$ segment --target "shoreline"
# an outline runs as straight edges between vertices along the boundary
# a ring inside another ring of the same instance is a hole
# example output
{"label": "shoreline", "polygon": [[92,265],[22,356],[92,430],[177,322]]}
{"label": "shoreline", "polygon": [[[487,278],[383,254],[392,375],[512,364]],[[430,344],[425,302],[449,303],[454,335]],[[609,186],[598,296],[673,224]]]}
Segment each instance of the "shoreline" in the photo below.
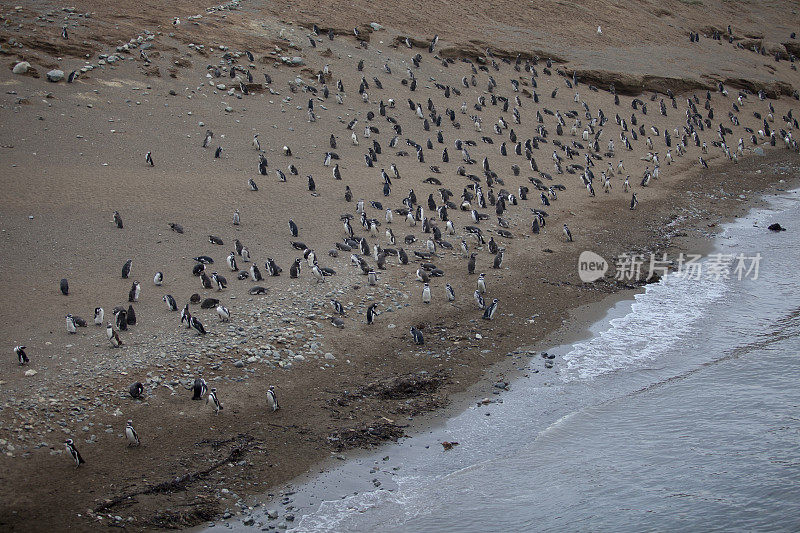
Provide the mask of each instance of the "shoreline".
{"label": "shoreline", "polygon": [[[484,370],[484,375],[464,390],[450,395],[447,406],[422,414],[410,423],[402,442],[436,432],[440,433],[449,420],[486,401],[490,403],[502,402],[504,394],[524,379],[539,379],[546,387],[546,375],[530,373],[530,362],[539,358],[541,353],[567,347],[592,338],[593,328],[625,315],[628,311],[616,309],[621,303],[625,309],[634,303],[636,295],[644,292],[645,284],[634,288],[621,289],[592,302],[566,309],[570,317],[564,321],[570,325],[558,328],[530,345],[523,344],[504,358],[497,360]],[[212,531],[226,523],[236,531],[244,531],[240,521],[267,509],[277,512],[274,518],[260,517],[264,521],[256,523],[273,528],[292,528],[294,519],[300,519],[304,511],[313,513],[323,501],[334,501],[363,492],[377,490],[372,472],[382,470],[378,460],[371,464],[366,459],[384,455],[383,461],[388,460],[402,443],[386,442],[376,447],[357,449],[323,458],[306,472],[261,495],[252,495],[247,498],[248,510],[227,520],[214,521],[187,531]],[[714,229],[748,216],[754,211],[767,208],[769,196],[800,188],[800,174],[781,183],[777,182],[767,185],[762,191],[747,199],[739,213],[720,214],[719,222],[713,223]],[[719,231],[684,238],[679,246],[671,242],[668,247],[671,251],[698,254],[704,258],[720,249],[718,242]],[[330,478],[335,471],[339,475],[335,489]],[[503,388],[495,387],[499,379],[508,385]],[[370,465],[374,465],[368,474],[360,472]],[[322,492],[315,487],[322,483]],[[285,516],[293,517],[291,521],[286,521]],[[379,490],[395,490],[383,487]]]}

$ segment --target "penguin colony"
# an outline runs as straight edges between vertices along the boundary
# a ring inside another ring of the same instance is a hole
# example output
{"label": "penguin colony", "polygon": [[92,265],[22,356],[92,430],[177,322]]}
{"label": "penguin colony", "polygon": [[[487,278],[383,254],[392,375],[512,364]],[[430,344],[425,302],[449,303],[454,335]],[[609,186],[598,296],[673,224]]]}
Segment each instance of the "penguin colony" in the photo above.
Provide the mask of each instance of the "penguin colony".
{"label": "penguin colony", "polygon": [[[501,270],[522,266],[512,254],[515,239],[553,234],[567,247],[581,242],[582,231],[590,222],[575,216],[560,225],[548,225],[548,216],[570,210],[559,201],[559,193],[569,189],[585,190],[585,195],[631,209],[648,209],[645,190],[669,175],[669,165],[687,157],[705,169],[712,158],[736,161],[763,143],[799,150],[793,132],[799,127],[792,109],[777,111],[763,92],[733,91],[718,83],[716,94],[706,91],[677,95],[670,92],[632,98],[618,95],[614,87],[594,87],[544,57],[495,57],[488,48],[481,60],[443,58],[437,54],[438,37],[432,38],[424,54],[407,39],[399,39],[398,50],[408,48],[405,60],[388,62],[376,54],[370,63],[360,60],[348,71],[335,72],[325,63],[310,82],[289,84],[295,99],[307,101],[300,111],[310,123],[345,101],[359,110],[332,131],[320,131],[312,143],[326,148],[310,156],[261,132],[252,136],[250,175],[239,185],[250,194],[288,194],[280,188],[292,181],[305,183],[310,203],[323,194],[340,198],[341,212],[324,214],[332,229],[327,236],[304,234],[303,220],[291,212],[271,213],[297,257],[287,267],[290,283],[310,283],[324,291],[329,278],[345,271],[376,287],[389,269],[420,283],[411,295],[421,309],[447,305],[453,312],[490,321],[503,316]],[[133,304],[145,299],[163,299],[164,315],[174,317],[175,324],[203,337],[215,328],[214,319],[191,310],[190,303],[216,312],[218,323],[236,321],[236,308],[230,309],[212,295],[236,294],[269,295],[268,279],[282,276],[283,270],[272,257],[256,257],[232,232],[257,214],[241,208],[230,214],[229,226],[196,242],[207,251],[194,257],[192,263],[156,272],[136,272],[135,249],[121,266],[121,279],[153,275],[152,287],[133,280],[124,305],[117,305],[108,317],[103,307],[94,307],[94,325],[103,330],[110,347],[125,349],[125,332],[138,323]],[[251,97],[248,87],[257,74],[251,51],[224,54],[207,72],[212,81],[227,72],[238,83],[242,97]],[[336,299],[330,301],[329,325],[333,328],[376,327],[382,313],[378,303],[365,304],[356,318]],[[214,414],[223,416],[222,394],[198,377],[190,387],[193,400],[204,400]],[[215,159],[226,157],[221,138],[208,129],[196,150]],[[167,293],[170,279],[196,276],[197,293],[190,296]],[[348,172],[358,166],[369,168],[376,178],[367,189],[348,183]],[[170,165],[169,154],[159,154],[156,138],[140,164],[151,167]],[[425,323],[406,324],[410,346],[425,345]],[[440,78],[416,76],[424,61],[442,65]],[[18,365],[29,365],[36,355],[20,344],[13,349]],[[76,334],[88,322],[70,313],[66,317],[66,334]],[[275,386],[270,385],[264,396],[264,405],[274,412],[280,409]],[[603,94],[604,105],[594,108],[581,99],[581,91]],[[335,36],[316,27],[308,36],[312,47]],[[76,467],[86,463],[70,438],[64,444]],[[130,419],[124,431],[129,447],[142,443]],[[648,163],[643,173],[631,176],[625,166],[633,158]],[[130,231],[123,214],[114,210],[110,221],[120,231]],[[319,253],[300,239],[318,242],[329,238],[329,249]],[[65,297],[76,298],[67,278],[60,280],[59,290]],[[144,386],[136,381],[128,391],[134,400],[144,396]],[[423,83],[435,96],[421,99],[416,88]],[[170,230],[184,235],[183,225],[169,221]],[[467,278],[475,293],[457,291]],[[368,43],[355,33],[357,47],[369,49]],[[276,156],[267,157],[267,147],[280,146]],[[272,90],[272,76],[263,72],[265,83]]]}

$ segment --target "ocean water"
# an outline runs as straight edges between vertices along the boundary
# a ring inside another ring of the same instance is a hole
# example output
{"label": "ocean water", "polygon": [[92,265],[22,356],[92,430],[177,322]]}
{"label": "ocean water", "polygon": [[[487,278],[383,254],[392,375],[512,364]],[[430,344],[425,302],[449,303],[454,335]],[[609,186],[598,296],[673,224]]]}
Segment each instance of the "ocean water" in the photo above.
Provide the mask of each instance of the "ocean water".
{"label": "ocean water", "polygon": [[[436,429],[345,464],[305,484],[292,497],[297,519],[288,525],[296,531],[478,532],[495,531],[597,531],[800,530],[800,238],[800,190],[774,196],[769,209],[760,209],[726,226],[716,241],[716,253],[760,257],[757,276],[690,279],[672,273],[630,301],[620,302],[592,327],[590,340],[553,348],[557,372],[515,381],[500,403],[471,407]],[[776,221],[791,230],[774,234],[765,228]],[[439,442],[458,441],[459,445],[445,453]],[[710,254],[703,264],[711,273]]]}

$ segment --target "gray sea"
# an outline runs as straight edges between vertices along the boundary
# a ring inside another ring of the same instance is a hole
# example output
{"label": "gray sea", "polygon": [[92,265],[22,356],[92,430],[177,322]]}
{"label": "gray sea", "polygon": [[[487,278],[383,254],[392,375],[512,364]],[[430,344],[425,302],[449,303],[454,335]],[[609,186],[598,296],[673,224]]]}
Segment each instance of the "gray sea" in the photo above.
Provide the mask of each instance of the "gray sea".
{"label": "gray sea", "polygon": [[[713,252],[701,259],[701,275],[690,277],[686,271],[670,274],[630,300],[620,302],[592,327],[587,340],[550,349],[556,366],[546,378],[518,379],[501,396],[502,402],[468,408],[436,429],[346,463],[298,487],[291,499],[296,520],[286,524],[295,531],[470,532],[503,531],[617,531],[800,530],[800,227],[800,190],[769,198],[771,205],[725,226]],[[777,221],[790,231],[772,233],[766,226]],[[457,440],[460,444],[446,453],[439,442]],[[736,272],[737,266],[752,267],[757,260],[756,273]],[[727,272],[720,267],[728,253],[734,257]],[[262,516],[256,525],[277,525]],[[750,260],[739,266],[738,256]],[[238,531],[242,524],[226,524]]]}

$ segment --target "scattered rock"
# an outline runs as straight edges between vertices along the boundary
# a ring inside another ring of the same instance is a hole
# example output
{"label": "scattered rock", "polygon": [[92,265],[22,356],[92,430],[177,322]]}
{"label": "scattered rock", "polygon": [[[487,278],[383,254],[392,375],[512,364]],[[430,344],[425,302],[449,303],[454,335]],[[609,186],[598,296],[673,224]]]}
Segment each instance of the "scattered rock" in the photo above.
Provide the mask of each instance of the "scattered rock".
{"label": "scattered rock", "polygon": [[46,75],[48,81],[56,83],[62,81],[65,76],[64,71],[56,69],[48,71]]}
{"label": "scattered rock", "polygon": [[13,66],[12,72],[15,74],[23,74],[27,73],[31,66],[29,62],[25,61],[22,61]]}
{"label": "scattered rock", "polygon": [[779,223],[774,223],[769,226],[768,225],[768,229],[774,232],[777,232],[786,231],[786,228],[782,227]]}

